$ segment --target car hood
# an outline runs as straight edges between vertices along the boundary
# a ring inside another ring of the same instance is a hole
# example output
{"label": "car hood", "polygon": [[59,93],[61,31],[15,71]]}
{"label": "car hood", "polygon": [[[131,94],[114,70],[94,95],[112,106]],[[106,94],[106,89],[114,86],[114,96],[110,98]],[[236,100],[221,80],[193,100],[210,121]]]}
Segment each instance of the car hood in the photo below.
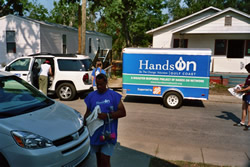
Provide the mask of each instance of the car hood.
{"label": "car hood", "polygon": [[36,111],[21,115],[4,119],[1,119],[1,123],[6,129],[8,131],[16,130],[21,131],[31,132],[47,138],[51,140],[55,140],[72,134],[79,130],[82,125],[82,123],[78,116],[73,109],[59,102],[54,101],[56,102],[54,104],[50,106]]}

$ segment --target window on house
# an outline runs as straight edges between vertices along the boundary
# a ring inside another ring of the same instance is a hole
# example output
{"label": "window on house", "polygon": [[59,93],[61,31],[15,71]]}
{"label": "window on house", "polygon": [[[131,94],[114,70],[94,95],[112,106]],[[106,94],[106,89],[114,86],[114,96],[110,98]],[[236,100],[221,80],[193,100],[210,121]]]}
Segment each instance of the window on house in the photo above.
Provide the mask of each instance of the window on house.
{"label": "window on house", "polygon": [[92,39],[90,37],[89,39],[89,53],[91,53],[92,47],[91,48],[91,43]]}
{"label": "window on house", "polygon": [[100,40],[101,39],[97,38],[98,47],[98,51],[100,51]]}
{"label": "window on house", "polygon": [[227,40],[225,40],[217,39],[219,40],[215,40],[215,48],[214,55],[226,55],[226,50]]}
{"label": "window on house", "polygon": [[67,41],[66,36],[64,33],[62,36],[62,41],[63,47],[62,45],[63,51],[63,53],[66,54],[67,52]]}
{"label": "window on house", "polygon": [[179,41],[181,40],[177,39],[174,39],[173,49],[174,48],[179,48],[179,44],[180,42]]}
{"label": "window on house", "polygon": [[228,43],[227,46],[227,58],[244,58],[244,50],[245,40],[240,40],[236,39],[238,40],[232,39],[234,40],[228,40],[227,43]]}
{"label": "window on house", "polygon": [[16,48],[15,35],[15,31],[6,31],[6,39],[7,49],[7,53],[16,53]]}
{"label": "window on house", "polygon": [[225,16],[225,26],[232,26],[232,16]]}
{"label": "window on house", "polygon": [[188,39],[174,39],[173,49],[174,48],[187,48],[188,46]]}
{"label": "window on house", "polygon": [[250,56],[250,40],[246,40],[245,54],[248,56]]}

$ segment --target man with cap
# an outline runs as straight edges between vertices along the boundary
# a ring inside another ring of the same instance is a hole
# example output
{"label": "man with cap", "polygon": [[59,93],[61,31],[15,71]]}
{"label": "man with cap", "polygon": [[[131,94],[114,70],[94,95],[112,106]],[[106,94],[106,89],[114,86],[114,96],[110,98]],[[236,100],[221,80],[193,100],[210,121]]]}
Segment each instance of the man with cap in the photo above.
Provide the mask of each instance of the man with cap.
{"label": "man with cap", "polygon": [[50,61],[49,60],[45,60],[45,61],[41,66],[41,68],[39,74],[39,90],[43,92],[46,96],[47,95],[48,81],[48,75],[52,75],[52,70],[50,65]]}

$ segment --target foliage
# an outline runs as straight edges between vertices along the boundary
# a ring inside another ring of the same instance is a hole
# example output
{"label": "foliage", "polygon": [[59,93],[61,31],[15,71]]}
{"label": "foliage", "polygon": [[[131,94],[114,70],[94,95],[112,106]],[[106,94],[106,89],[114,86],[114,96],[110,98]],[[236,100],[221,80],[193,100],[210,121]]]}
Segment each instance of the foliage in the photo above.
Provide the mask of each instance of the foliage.
{"label": "foliage", "polygon": [[32,3],[28,3],[24,4],[24,7],[28,8],[26,9],[28,10],[24,12],[24,15],[28,16],[28,17],[36,20],[45,21],[49,21],[49,15],[48,11],[43,5],[39,4],[38,4],[36,0],[33,0]]}
{"label": "foliage", "polygon": [[18,15],[23,16],[23,12],[28,9],[24,7],[24,4],[28,4],[28,0],[0,0],[0,17],[10,14]]}
{"label": "foliage", "polygon": [[229,86],[227,86],[220,84],[215,83],[211,83],[209,86],[209,94],[217,94],[226,95],[230,95],[229,91],[228,90]]}
{"label": "foliage", "polygon": [[89,7],[91,12],[96,13],[101,17],[97,22],[97,31],[111,35],[113,38],[113,50],[115,55],[120,55],[122,48],[126,47],[135,46],[133,47],[142,46],[147,46],[151,44],[152,37],[144,33],[151,29],[159,26],[166,22],[168,18],[167,15],[162,15],[162,9],[166,7],[167,1],[165,0],[107,0],[103,1],[95,0],[88,0],[91,2]]}
{"label": "foliage", "polygon": [[79,11],[80,7],[79,2],[74,2],[67,0],[61,0],[57,2],[55,0],[54,3],[54,7],[51,12],[51,22],[58,23],[60,24],[69,26],[74,27],[78,27],[79,15]]}
{"label": "foliage", "polygon": [[[224,9],[230,7],[237,9],[246,13],[250,14],[250,0],[100,0],[87,0],[86,19],[86,29],[101,32],[112,36],[113,42],[113,58],[117,59],[121,57],[121,52],[124,47],[148,47],[152,42],[152,36],[145,33],[148,32],[147,31],[163,25],[169,20],[173,21],[189,15],[199,11],[210,6],[216,7],[220,9]],[[50,11],[49,11],[35,0],[0,0],[0,17],[9,14],[13,14],[22,16],[24,15],[31,18],[39,20],[52,22],[69,26],[78,27],[81,14],[81,0],[64,0],[54,1],[54,8]],[[161,12],[165,9],[168,13],[168,15]]]}

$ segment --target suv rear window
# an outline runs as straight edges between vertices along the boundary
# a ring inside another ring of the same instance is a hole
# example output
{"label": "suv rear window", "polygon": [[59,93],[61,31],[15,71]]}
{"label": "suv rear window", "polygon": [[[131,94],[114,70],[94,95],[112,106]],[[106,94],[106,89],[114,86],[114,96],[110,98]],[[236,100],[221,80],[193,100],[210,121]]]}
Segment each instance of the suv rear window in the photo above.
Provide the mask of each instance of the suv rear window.
{"label": "suv rear window", "polygon": [[59,59],[58,62],[58,66],[60,71],[86,71],[85,68],[84,64],[82,64],[82,62],[78,60],[73,60]]}
{"label": "suv rear window", "polygon": [[81,60],[81,61],[87,71],[90,70],[92,62],[91,59],[85,59]]}

